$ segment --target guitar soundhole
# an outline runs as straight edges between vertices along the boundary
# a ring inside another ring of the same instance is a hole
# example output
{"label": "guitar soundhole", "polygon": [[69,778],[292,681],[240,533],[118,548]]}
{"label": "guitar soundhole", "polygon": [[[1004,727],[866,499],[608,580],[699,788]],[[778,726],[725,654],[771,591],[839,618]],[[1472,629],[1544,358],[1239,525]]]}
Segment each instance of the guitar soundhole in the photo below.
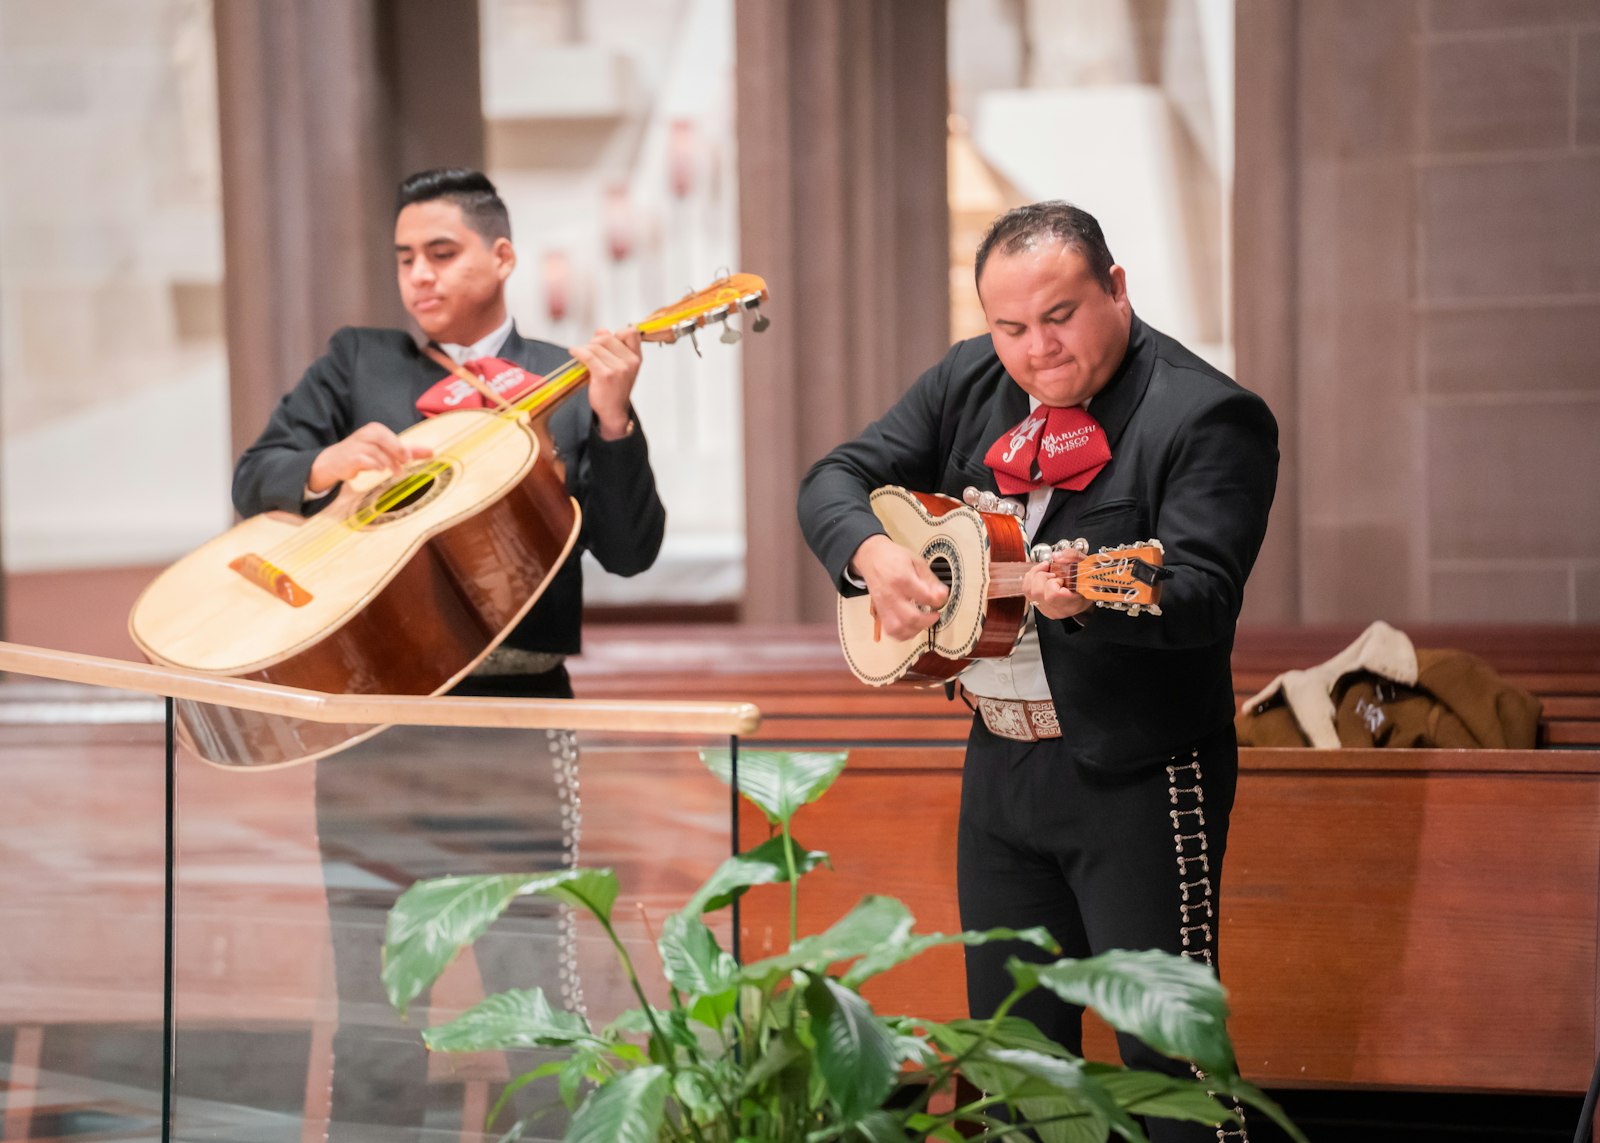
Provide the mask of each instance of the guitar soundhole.
{"label": "guitar soundhole", "polygon": [[935,629],[942,629],[943,625],[951,620],[958,606],[962,589],[962,578],[958,553],[953,543],[946,537],[941,536],[934,539],[923,551],[923,556],[933,574],[949,591],[949,598],[942,609],[942,615]]}
{"label": "guitar soundhole", "polygon": [[373,528],[397,522],[413,514],[437,498],[453,481],[456,470],[453,465],[436,461],[422,463],[369,492],[352,516],[352,523],[361,528]]}

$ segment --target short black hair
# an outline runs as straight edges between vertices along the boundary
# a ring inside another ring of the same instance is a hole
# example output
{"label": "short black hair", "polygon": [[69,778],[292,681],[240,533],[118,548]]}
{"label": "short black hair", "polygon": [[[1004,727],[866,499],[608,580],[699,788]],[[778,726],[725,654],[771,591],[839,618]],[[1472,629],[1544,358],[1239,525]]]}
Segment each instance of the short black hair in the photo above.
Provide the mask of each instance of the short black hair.
{"label": "short black hair", "polygon": [[1110,272],[1114,262],[1097,219],[1086,211],[1062,200],[1050,200],[1017,207],[1001,215],[992,222],[978,245],[975,260],[975,283],[979,283],[989,255],[997,249],[1002,255],[1013,255],[1032,248],[1047,239],[1058,241],[1083,256],[1096,280],[1109,293],[1114,289]]}
{"label": "short black hair", "polygon": [[438,168],[415,173],[406,177],[397,188],[396,216],[408,206],[441,199],[451,202],[461,210],[465,222],[489,244],[500,238],[511,239],[510,214],[492,182],[481,171],[465,168]]}

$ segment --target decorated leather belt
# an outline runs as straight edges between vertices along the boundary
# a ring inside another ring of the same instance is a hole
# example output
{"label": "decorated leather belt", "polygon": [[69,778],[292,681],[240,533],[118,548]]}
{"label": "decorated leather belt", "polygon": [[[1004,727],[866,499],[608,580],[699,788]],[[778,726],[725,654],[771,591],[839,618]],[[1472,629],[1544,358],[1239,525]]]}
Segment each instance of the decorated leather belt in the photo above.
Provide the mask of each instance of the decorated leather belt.
{"label": "decorated leather belt", "polygon": [[1053,703],[1048,701],[1010,700],[971,695],[988,730],[995,735],[1017,741],[1028,742],[1061,737],[1062,733]]}

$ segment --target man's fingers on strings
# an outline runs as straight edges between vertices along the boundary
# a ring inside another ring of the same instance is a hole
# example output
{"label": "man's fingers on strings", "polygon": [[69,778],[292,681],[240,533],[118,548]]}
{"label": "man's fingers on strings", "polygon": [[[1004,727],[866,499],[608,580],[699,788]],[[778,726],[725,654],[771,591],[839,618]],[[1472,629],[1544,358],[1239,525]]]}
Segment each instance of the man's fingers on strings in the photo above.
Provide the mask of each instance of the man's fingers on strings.
{"label": "man's fingers on strings", "polygon": [[928,565],[922,564],[919,569],[914,585],[921,590],[914,593],[912,601],[926,608],[942,605],[949,597],[949,588],[937,576]]}

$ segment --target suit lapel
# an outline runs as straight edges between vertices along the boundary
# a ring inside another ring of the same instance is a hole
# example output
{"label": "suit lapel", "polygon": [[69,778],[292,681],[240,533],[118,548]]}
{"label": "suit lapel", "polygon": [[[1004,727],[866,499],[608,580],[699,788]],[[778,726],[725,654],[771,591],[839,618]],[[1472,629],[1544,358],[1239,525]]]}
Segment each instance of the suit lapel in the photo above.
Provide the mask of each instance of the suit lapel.
{"label": "suit lapel", "polygon": [[[1122,364],[1107,384],[1091,401],[1090,411],[1104,432],[1113,457],[1106,469],[1115,467],[1119,441],[1148,387],[1155,359],[1153,338],[1137,315],[1133,315],[1130,327],[1129,345]],[[1053,493],[1036,533],[1041,537],[1070,502],[1084,494],[1058,489]],[[1104,470],[1095,480],[1105,479]]]}
{"label": "suit lapel", "polygon": [[529,363],[530,347],[513,325],[497,356],[521,366],[526,369],[531,368]]}

